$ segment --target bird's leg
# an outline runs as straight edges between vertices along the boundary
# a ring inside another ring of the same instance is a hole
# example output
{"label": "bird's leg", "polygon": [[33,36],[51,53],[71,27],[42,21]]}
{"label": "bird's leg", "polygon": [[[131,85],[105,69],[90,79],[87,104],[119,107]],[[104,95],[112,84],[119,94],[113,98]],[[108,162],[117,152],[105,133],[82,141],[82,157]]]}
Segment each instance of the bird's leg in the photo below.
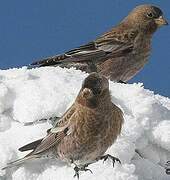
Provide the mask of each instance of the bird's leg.
{"label": "bird's leg", "polygon": [[76,178],[79,179],[79,171],[80,171],[78,166],[75,166],[74,169],[75,173],[74,177],[78,177]]}
{"label": "bird's leg", "polygon": [[113,168],[116,161],[118,161],[121,165],[121,161],[117,158],[113,156],[109,155],[111,154],[106,154],[106,155],[99,157],[98,160],[103,160],[103,162],[107,160],[109,157],[112,161],[113,165]]}
{"label": "bird's leg", "polygon": [[118,83],[127,84],[127,83],[121,80],[119,80]]}
{"label": "bird's leg", "polygon": [[87,168],[89,164],[86,164],[80,167],[78,167],[74,162],[75,166],[74,169],[75,173],[74,177],[77,177],[79,180],[79,172],[82,171],[86,171],[84,172],[89,171],[92,173],[93,173],[91,170]]}

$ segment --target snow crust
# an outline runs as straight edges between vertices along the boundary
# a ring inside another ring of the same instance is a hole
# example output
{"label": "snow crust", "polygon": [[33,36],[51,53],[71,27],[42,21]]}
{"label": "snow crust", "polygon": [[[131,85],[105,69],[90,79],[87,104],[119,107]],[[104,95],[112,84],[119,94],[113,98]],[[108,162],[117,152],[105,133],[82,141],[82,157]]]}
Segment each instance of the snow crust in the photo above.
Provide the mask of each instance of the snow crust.
{"label": "snow crust", "polygon": [[[80,174],[80,180],[95,180],[99,179],[104,180],[166,180],[170,179],[170,175],[167,175],[164,168],[166,161],[170,160],[170,99],[160,95],[156,95],[151,91],[144,89],[143,83],[125,84],[110,82],[110,89],[112,96],[112,101],[123,110],[125,121],[121,135],[112,147],[107,152],[117,157],[121,160],[122,164],[116,163],[113,169],[111,162],[98,162],[88,166],[94,173],[84,172]],[[82,72],[74,69],[64,69],[57,67],[46,67],[34,69],[28,69],[25,67],[18,69],[0,70],[0,169],[5,166],[8,162],[15,160],[24,156],[25,154],[18,151],[19,147],[27,143],[42,137],[46,135],[46,130],[51,127],[50,121],[28,125],[31,122],[35,122],[40,119],[57,116],[61,116],[74,101],[84,79],[88,74]],[[69,180],[73,179],[74,172],[73,168],[54,160],[51,159],[43,161],[34,161],[21,167],[4,170],[0,170],[0,180],[52,180],[56,179],[63,180]]]}

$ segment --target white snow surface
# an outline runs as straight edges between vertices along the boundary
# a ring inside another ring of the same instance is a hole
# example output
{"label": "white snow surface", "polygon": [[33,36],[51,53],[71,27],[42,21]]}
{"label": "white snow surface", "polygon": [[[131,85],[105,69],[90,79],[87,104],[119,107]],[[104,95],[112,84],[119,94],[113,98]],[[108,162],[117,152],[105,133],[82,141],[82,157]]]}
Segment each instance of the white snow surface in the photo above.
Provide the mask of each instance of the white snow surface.
{"label": "white snow surface", "polygon": [[[125,120],[121,134],[115,143],[109,148],[107,152],[117,157],[121,160],[122,164],[116,163],[114,169],[110,161],[104,162],[100,161],[89,166],[93,173],[85,172],[81,172],[80,176],[80,180],[95,180],[99,179],[104,180],[166,180],[170,179],[170,175],[167,175],[164,168],[166,161],[170,160],[170,99],[160,95],[156,95],[151,91],[144,89],[143,83],[125,84],[114,83],[110,81],[110,89],[112,96],[112,101],[123,110]],[[74,69],[64,69],[57,67],[47,67],[32,69],[23,68],[17,69],[1,70],[0,73],[0,169],[5,166],[9,162],[22,157],[27,153],[18,152],[18,148],[30,142],[46,135],[46,130],[51,127],[50,121],[41,123],[37,123],[27,126],[24,123],[34,122],[42,118],[47,118],[57,116],[61,116],[69,107],[74,101],[80,89],[83,80],[88,74],[82,72]],[[73,179],[74,172],[73,167],[63,164],[55,159],[50,159],[44,161],[36,160],[16,168],[4,170],[0,170],[0,180],[52,180],[56,179],[61,180],[69,180]],[[136,148],[138,153],[135,152]]]}

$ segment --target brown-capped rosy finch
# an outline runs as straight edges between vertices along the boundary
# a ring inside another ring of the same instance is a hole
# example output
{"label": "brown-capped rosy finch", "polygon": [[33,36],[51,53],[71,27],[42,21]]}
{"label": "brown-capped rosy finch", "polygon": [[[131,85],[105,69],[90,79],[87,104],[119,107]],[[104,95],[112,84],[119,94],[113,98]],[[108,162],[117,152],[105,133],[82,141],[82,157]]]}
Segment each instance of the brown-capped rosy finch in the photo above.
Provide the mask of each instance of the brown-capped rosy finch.
{"label": "brown-capped rosy finch", "polygon": [[147,63],[151,48],[151,42],[152,36],[157,29],[163,25],[168,25],[167,21],[163,18],[163,13],[158,7],[151,5],[140,5],[131,11],[128,16],[123,19],[118,25],[114,27],[109,31],[105,33],[97,39],[79,47],[69,51],[62,54],[47,58],[43,60],[32,63],[31,65],[39,66],[58,66],[70,68],[71,67],[85,71],[89,73],[92,72],[97,72],[104,75],[111,80],[119,82],[126,82],[136,75],[144,66]]}
{"label": "brown-capped rosy finch", "polygon": [[123,115],[121,110],[117,106],[113,104],[111,100],[111,96],[109,90],[109,84],[107,78],[96,73],[91,73],[84,81],[81,89],[73,105],[69,108],[52,129],[50,129],[45,137],[41,139],[28,144],[20,148],[19,150],[22,151],[32,150],[32,152],[27,155],[23,158],[8,164],[7,168],[22,164],[31,159],[43,158],[47,155],[51,154],[62,161],[69,163],[74,163],[75,167],[75,176],[79,177],[79,171],[88,171],[87,167],[89,164],[101,159],[111,158],[113,161],[113,166],[115,161],[120,161],[119,159],[108,154],[104,155],[106,151],[115,141],[117,137],[120,133],[123,122]]}

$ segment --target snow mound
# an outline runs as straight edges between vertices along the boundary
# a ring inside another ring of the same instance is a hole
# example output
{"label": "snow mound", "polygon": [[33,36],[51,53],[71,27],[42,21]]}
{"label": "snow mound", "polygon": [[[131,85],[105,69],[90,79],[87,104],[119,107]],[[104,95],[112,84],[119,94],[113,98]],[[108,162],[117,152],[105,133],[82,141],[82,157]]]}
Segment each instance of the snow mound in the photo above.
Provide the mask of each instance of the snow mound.
{"label": "snow mound", "polygon": [[[81,180],[86,180],[90,178],[92,180],[100,179],[105,180],[157,180],[168,180],[170,176],[165,173],[165,165],[166,161],[170,160],[170,99],[157,95],[150,91],[145,89],[141,83],[135,84],[122,84],[110,82],[110,89],[112,96],[112,101],[123,110],[125,121],[121,135],[113,146],[107,152],[121,159],[122,164],[116,163],[114,169],[109,161],[105,163],[99,162],[93,164],[89,166],[93,173],[83,172],[79,175]],[[83,81],[87,74],[74,69],[64,69],[57,67],[48,67],[33,69],[28,69],[25,67],[19,69],[0,70],[0,74],[0,161],[0,169],[8,162],[24,156],[25,154],[18,151],[17,149],[24,144],[42,137],[46,134],[46,130],[52,125],[49,122],[39,123],[26,126],[25,125],[43,118],[47,118],[55,116],[61,116],[74,101]],[[72,167],[60,163],[55,160],[47,160],[45,161],[35,161],[18,168],[8,169],[0,172],[0,179],[5,180],[52,180],[56,179],[63,180],[73,179],[74,171]]]}

